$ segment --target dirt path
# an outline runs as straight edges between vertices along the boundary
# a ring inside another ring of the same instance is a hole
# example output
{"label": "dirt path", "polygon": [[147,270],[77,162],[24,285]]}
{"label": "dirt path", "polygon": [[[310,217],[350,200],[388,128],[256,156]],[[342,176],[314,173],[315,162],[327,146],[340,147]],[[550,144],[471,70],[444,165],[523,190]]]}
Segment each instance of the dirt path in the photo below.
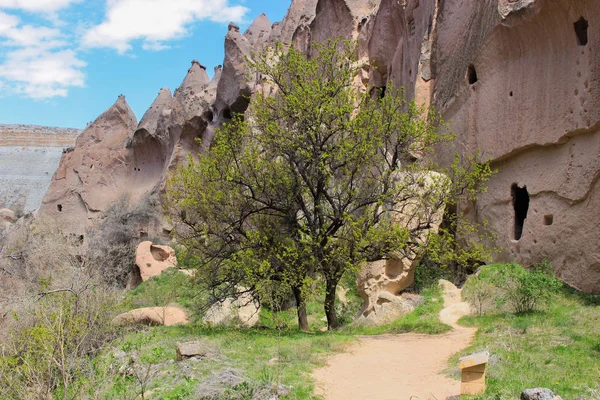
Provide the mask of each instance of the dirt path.
{"label": "dirt path", "polygon": [[448,358],[471,343],[475,330],[457,325],[458,319],[469,311],[469,305],[461,302],[461,291],[449,288],[444,296],[445,300],[445,307],[440,314],[440,320],[454,327],[453,331],[447,334],[434,336],[413,334],[391,335],[360,337],[360,342],[353,346],[345,353],[335,355],[328,360],[328,365],[314,372],[313,376],[316,380],[317,394],[328,400],[440,400],[460,394],[460,382],[449,378],[442,374]]}

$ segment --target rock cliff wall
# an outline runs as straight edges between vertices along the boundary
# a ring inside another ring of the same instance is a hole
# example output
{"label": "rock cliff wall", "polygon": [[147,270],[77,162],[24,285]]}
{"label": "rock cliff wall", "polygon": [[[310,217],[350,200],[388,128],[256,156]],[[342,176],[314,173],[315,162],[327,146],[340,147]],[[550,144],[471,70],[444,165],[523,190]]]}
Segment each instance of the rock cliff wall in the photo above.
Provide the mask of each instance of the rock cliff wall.
{"label": "rock cliff wall", "polygon": [[18,212],[28,212],[33,211],[41,205],[42,199],[50,184],[52,177],[58,166],[64,149],[73,147],[80,130],[21,125],[0,125],[0,208],[9,208]]}
{"label": "rock cliff wall", "polygon": [[244,34],[232,23],[225,38],[225,61],[211,82],[201,64],[195,61],[174,97],[163,89],[139,125],[123,97],[80,135],[75,151],[64,156],[40,211],[60,217],[73,232],[82,233],[110,203],[126,193],[136,201],[162,193],[169,170],[202,149],[194,139],[201,138],[203,147],[212,141],[216,128],[234,113],[246,111],[249,97],[261,84],[247,75],[243,59],[276,40],[310,52],[310,43],[336,36],[359,41],[359,58],[373,66],[364,69],[357,84],[372,85],[382,89],[390,85],[403,86],[408,96],[441,112],[458,138],[454,145],[439,150],[440,161],[447,162],[455,151],[474,154],[479,148],[484,159],[491,159],[499,172],[490,182],[489,189],[472,210],[473,219],[488,220],[498,233],[498,245],[503,249],[496,259],[530,264],[548,257],[560,277],[579,288],[600,293],[600,249],[596,243],[600,237],[600,192],[597,184],[600,176],[600,9],[596,0],[293,0],[284,21],[272,25],[262,14]]}

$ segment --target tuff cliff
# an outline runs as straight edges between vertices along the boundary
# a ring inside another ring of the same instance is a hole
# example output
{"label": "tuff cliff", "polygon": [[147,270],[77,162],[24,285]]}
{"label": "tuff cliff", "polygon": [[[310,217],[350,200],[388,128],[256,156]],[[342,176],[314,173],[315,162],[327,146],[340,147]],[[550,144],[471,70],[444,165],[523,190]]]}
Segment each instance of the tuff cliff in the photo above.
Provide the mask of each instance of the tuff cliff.
{"label": "tuff cliff", "polygon": [[69,129],[24,125],[0,125],[0,208],[9,208],[18,213],[33,211],[39,207],[43,197],[48,188],[61,159],[63,151],[73,146],[80,131],[76,129]]}
{"label": "tuff cliff", "polygon": [[[238,112],[244,112],[253,93],[260,85],[258,78],[249,78],[243,61],[254,52],[276,41],[310,52],[310,43],[338,36],[359,41],[358,57],[373,67],[363,69],[358,83],[383,88],[391,84],[404,87],[408,96],[442,113],[458,137],[453,148],[440,149],[440,161],[447,162],[455,151],[474,154],[479,148],[483,159],[491,159],[499,172],[489,184],[489,189],[469,211],[474,219],[489,221],[498,234],[498,261],[512,260],[527,264],[549,259],[562,279],[584,290],[600,292],[600,248],[596,245],[600,234],[600,131],[600,6],[593,0],[293,0],[284,21],[272,25],[262,14],[243,35],[235,24],[230,24],[225,40],[225,60],[210,82],[205,68],[196,60],[174,96],[164,88],[139,124],[123,97],[85,130],[79,138],[73,152],[65,154],[39,212],[59,217],[69,231],[83,234],[112,202],[127,194],[133,202],[162,194],[170,170],[201,150],[196,137],[206,146],[215,135],[215,128]],[[168,223],[160,228],[167,234]]]}

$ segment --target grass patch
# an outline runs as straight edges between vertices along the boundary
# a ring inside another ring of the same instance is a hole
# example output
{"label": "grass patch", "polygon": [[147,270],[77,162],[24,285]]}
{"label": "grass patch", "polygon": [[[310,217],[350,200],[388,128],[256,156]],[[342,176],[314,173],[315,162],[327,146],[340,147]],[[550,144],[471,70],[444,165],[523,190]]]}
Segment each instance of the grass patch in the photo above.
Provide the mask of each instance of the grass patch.
{"label": "grass patch", "polygon": [[[479,328],[478,332],[472,345],[449,361],[449,365],[457,366],[459,357],[483,350],[490,350],[491,358],[488,367],[488,387],[485,394],[474,398],[479,399],[498,399],[519,398],[521,392],[526,388],[544,387],[550,389],[565,399],[598,399],[598,383],[600,379],[600,311],[597,297],[582,294],[565,287],[557,293],[551,295],[545,307],[528,313],[512,313],[504,312],[460,319],[461,324]],[[451,372],[458,376],[459,371],[454,368]]]}
{"label": "grass patch", "polygon": [[439,312],[444,308],[444,303],[439,286],[435,285],[424,290],[421,294],[425,299],[424,303],[417,307],[415,311],[402,316],[390,324],[381,326],[359,326],[349,325],[341,330],[351,334],[366,335],[375,335],[389,333],[397,334],[410,332],[426,334],[441,334],[453,330],[450,326],[439,321]]}

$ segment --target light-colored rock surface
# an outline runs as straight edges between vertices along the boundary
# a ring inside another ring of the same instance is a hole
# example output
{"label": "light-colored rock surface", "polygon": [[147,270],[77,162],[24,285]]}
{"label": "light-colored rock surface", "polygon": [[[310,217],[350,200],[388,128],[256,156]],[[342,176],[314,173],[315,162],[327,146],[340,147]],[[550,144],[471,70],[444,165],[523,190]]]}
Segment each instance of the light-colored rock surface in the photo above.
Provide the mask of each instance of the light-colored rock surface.
{"label": "light-colored rock surface", "polygon": [[[327,361],[327,365],[313,372],[316,383],[317,394],[328,400],[366,399],[373,400],[412,400],[417,398],[424,400],[438,400],[460,395],[461,385],[459,381],[450,378],[443,372],[447,367],[448,358],[465,348],[472,342],[475,333],[474,329],[461,327],[453,322],[454,330],[448,334],[438,335],[421,335],[415,334],[387,335],[360,337],[359,343],[353,345],[344,352],[330,357]],[[457,298],[444,295],[445,304],[451,305],[462,302],[459,291]]]}
{"label": "light-colored rock surface", "polygon": [[[161,94],[139,127],[123,102],[118,102],[82,134],[74,152],[65,155],[42,205],[42,213],[58,217],[74,233],[85,234],[85,228],[92,226],[109,204],[127,192],[134,203],[164,192],[167,172],[186,160],[188,151],[196,154],[211,143],[216,128],[234,112],[245,113],[248,99],[257,88],[257,80],[249,79],[244,61],[253,51],[277,40],[308,52],[312,41],[323,41],[333,36],[358,39],[360,59],[373,66],[362,71],[356,85],[368,84],[382,89],[392,84],[404,87],[409,98],[415,98],[422,105],[435,107],[458,136],[456,143],[440,148],[438,161],[448,165],[456,151],[470,155],[481,149],[482,159],[492,159],[498,174],[489,182],[489,189],[475,205],[461,205],[475,221],[488,221],[498,234],[496,246],[502,249],[494,261],[515,261],[526,265],[548,259],[560,278],[584,290],[600,292],[600,249],[594,245],[600,234],[600,195],[598,184],[600,170],[600,58],[598,51],[600,10],[596,0],[497,0],[491,1],[469,0],[293,0],[285,19],[269,28],[267,17],[260,15],[244,35],[232,24],[225,39],[225,63],[210,83],[203,66],[195,62],[171,101],[167,92]],[[530,204],[519,241],[515,236],[515,212],[511,190],[514,183],[528,191]],[[166,226],[158,224],[156,231],[159,235]]]}
{"label": "light-colored rock surface", "polygon": [[67,129],[22,125],[0,125],[0,207],[6,207],[26,213],[33,211],[38,208],[60,161],[64,149],[72,147],[80,131],[75,129]]}
{"label": "light-colored rock surface", "polygon": [[358,321],[378,325],[387,323],[397,318],[401,315],[414,310],[414,303],[399,296],[402,291],[414,283],[415,270],[421,258],[420,245],[427,243],[429,235],[437,232],[442,221],[445,207],[439,205],[438,201],[440,193],[434,183],[438,180],[448,179],[441,174],[430,172],[416,176],[404,175],[401,179],[409,179],[410,183],[406,183],[407,190],[403,194],[411,198],[399,204],[393,215],[394,223],[412,231],[411,241],[415,244],[400,252],[393,258],[371,262],[362,267],[357,277],[358,294],[363,298],[363,306]]}
{"label": "light-colored rock surface", "polygon": [[246,327],[254,327],[259,321],[260,305],[250,294],[246,293],[241,296],[237,299],[228,298],[223,301],[212,305],[203,318],[203,322],[212,325],[232,325]]}
{"label": "light-colored rock surface", "polygon": [[534,389],[527,389],[523,391],[520,397],[521,400],[562,400],[562,398],[550,390],[543,388],[536,388]]}
{"label": "light-colored rock surface", "polygon": [[195,357],[206,357],[208,348],[204,343],[197,341],[183,343],[178,345],[176,352],[177,361],[182,361],[185,359]]}
{"label": "light-colored rock surface", "polygon": [[113,319],[112,323],[117,326],[132,326],[137,325],[160,326],[184,325],[189,324],[189,318],[187,312],[181,308],[177,307],[152,307],[137,309],[119,315]]}
{"label": "light-colored rock surface", "polygon": [[135,272],[140,274],[141,281],[144,282],[153,277],[158,276],[168,269],[177,267],[177,261],[174,250],[170,247],[166,246],[153,245],[151,241],[146,241],[139,244],[136,250],[136,257],[135,262],[136,268]]}

